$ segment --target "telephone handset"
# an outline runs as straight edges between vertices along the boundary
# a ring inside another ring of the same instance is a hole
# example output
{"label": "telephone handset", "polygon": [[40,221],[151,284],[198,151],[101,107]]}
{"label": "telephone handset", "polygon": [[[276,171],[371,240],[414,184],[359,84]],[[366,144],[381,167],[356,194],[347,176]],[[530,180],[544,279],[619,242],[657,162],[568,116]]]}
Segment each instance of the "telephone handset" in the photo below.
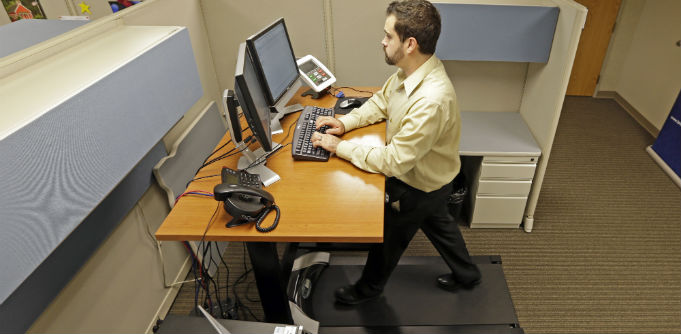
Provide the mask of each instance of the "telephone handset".
{"label": "telephone handset", "polygon": [[337,81],[335,77],[321,62],[311,55],[307,55],[297,60],[300,76],[313,91],[317,93],[324,91]]}
{"label": "telephone handset", "polygon": [[[214,187],[214,196],[215,200],[224,202],[224,209],[234,218],[225,226],[230,227],[238,226],[250,222],[256,222],[256,229],[260,232],[269,232],[275,229],[278,223],[280,215],[280,211],[278,207],[274,202],[274,197],[268,192],[259,188],[260,179],[257,177],[257,182],[258,188],[254,186],[254,178],[244,178],[242,172],[250,176],[258,176],[257,174],[250,174],[244,171],[235,171],[225,167],[222,174],[223,178],[223,183],[219,184]],[[276,217],[274,223],[269,227],[263,228],[261,225],[264,219],[272,210],[276,210]],[[238,177],[231,177],[239,174]]]}

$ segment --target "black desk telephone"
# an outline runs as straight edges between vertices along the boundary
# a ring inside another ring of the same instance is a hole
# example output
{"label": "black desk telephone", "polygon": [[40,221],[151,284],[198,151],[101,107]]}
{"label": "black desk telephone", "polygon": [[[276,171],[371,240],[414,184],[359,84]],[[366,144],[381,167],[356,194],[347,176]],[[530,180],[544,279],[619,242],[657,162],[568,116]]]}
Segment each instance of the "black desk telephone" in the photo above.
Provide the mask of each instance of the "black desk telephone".
{"label": "black desk telephone", "polygon": [[[243,170],[237,171],[223,166],[222,173],[222,183],[214,186],[214,196],[215,200],[224,202],[224,209],[234,218],[225,226],[230,227],[238,226],[250,222],[256,222],[255,228],[260,232],[269,232],[275,229],[278,223],[280,215],[280,210],[274,203],[274,198],[270,193],[262,189],[259,174],[251,174]],[[276,217],[274,222],[271,226],[264,228],[261,225],[263,220],[272,210],[276,210]]]}

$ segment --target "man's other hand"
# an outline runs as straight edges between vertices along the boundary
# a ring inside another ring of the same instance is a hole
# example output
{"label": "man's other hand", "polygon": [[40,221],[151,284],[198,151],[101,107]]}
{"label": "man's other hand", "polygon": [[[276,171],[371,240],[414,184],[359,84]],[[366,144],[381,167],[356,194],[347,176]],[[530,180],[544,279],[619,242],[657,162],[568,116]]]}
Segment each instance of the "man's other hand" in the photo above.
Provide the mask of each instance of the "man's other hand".
{"label": "man's other hand", "polygon": [[323,134],[319,132],[314,132],[311,137],[311,141],[314,147],[321,147],[326,150],[334,154],[338,145],[341,141],[341,139],[333,135],[327,134]]}
{"label": "man's other hand", "polygon": [[327,116],[321,116],[316,119],[316,130],[323,126],[329,126],[325,133],[327,134],[339,136],[345,133],[344,124],[337,119],[333,117]]}

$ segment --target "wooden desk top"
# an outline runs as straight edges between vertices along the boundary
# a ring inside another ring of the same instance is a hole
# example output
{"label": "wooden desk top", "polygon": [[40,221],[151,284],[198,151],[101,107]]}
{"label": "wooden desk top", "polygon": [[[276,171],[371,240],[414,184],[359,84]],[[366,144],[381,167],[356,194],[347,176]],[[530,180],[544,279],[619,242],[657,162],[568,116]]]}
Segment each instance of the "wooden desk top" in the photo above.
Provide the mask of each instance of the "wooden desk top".
{"label": "wooden desk top", "polygon": [[[383,175],[364,172],[343,159],[333,156],[326,162],[293,161],[290,144],[268,159],[267,166],[282,178],[264,189],[273,194],[276,204],[281,208],[281,217],[278,227],[270,233],[259,233],[252,223],[230,228],[224,226],[231,218],[224,209],[222,204],[208,197],[188,195],[181,198],[156,232],[157,239],[181,241],[200,240],[204,234],[207,241],[255,241],[278,242],[347,242],[370,243],[383,241],[383,211],[385,180]],[[377,145],[384,145],[385,121],[371,126],[354,130],[343,136],[343,139],[367,142]],[[235,169],[239,154],[207,166],[198,173],[197,177],[219,174],[223,165]],[[296,122],[300,112],[286,115],[282,120],[283,134],[274,135],[272,140],[284,144],[291,142],[294,131],[292,127],[288,138],[284,140],[290,125]],[[309,97],[301,98],[299,92],[290,103],[332,107],[337,99],[329,95],[318,100],[313,100]],[[212,191],[214,186],[220,182],[219,176],[193,181],[186,190]],[[263,223],[263,227],[271,226],[276,212],[271,212]],[[228,132],[219,145],[225,144],[229,137]],[[232,148],[231,144],[219,151],[223,153]],[[347,94],[361,96],[367,94]],[[258,148],[256,143],[251,148]]]}

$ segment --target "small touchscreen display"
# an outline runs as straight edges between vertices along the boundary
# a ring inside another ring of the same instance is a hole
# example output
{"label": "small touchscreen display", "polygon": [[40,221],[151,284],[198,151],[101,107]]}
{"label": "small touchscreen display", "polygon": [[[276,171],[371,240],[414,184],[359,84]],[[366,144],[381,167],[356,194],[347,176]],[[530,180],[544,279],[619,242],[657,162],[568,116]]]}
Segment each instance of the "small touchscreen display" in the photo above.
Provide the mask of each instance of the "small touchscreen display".
{"label": "small touchscreen display", "polygon": [[311,60],[308,61],[300,65],[299,67],[303,72],[307,74],[309,72],[316,69],[317,67],[315,63]]}

